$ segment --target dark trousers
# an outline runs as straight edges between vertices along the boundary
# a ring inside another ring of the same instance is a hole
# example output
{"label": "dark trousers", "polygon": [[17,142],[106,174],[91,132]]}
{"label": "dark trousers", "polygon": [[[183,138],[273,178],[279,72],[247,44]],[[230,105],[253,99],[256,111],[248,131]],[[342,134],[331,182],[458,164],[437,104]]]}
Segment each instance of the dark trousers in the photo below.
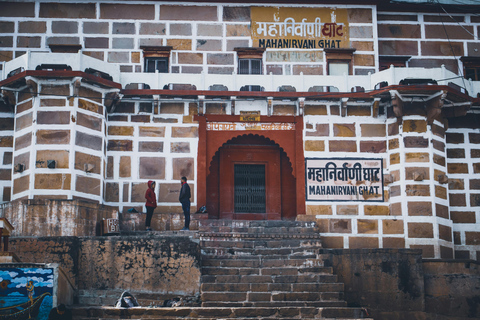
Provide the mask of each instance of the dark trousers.
{"label": "dark trousers", "polygon": [[146,220],[145,224],[146,228],[149,228],[151,223],[152,215],[153,217],[153,212],[155,208],[153,207],[146,206],[147,213]]}
{"label": "dark trousers", "polygon": [[183,201],[181,202],[184,216],[185,218],[185,228],[188,229],[189,229],[190,221],[190,202],[188,199],[187,201]]}

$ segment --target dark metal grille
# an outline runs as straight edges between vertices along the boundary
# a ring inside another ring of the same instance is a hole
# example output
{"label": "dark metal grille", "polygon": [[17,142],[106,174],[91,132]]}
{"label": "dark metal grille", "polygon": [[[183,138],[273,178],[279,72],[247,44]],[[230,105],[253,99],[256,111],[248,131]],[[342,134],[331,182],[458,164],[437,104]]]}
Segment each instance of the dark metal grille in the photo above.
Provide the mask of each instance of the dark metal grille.
{"label": "dark metal grille", "polygon": [[235,202],[234,207],[235,213],[266,213],[265,188],[265,165],[239,164],[234,165],[234,194]]}

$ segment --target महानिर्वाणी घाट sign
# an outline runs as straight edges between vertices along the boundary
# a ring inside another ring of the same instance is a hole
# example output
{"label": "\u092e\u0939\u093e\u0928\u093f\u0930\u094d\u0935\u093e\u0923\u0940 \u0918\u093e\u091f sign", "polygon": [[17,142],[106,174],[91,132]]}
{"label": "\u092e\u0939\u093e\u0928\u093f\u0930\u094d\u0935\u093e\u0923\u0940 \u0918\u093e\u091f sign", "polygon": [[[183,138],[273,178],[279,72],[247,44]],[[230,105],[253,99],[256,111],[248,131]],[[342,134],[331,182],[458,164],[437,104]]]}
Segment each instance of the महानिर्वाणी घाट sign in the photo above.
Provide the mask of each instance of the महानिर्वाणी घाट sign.
{"label": "\u092e\u0939\u093e\u0928\u093f\u0930\u094d\u0935\u093e\u0923\u0940 \u0918\u093e\u091f sign", "polygon": [[369,201],[384,202],[383,177],[383,159],[343,158],[307,158],[305,162],[306,166],[306,201]]}
{"label": "\u092e\u0939\u093e\u0928\u093f\u0930\u094d\u0935\u093e\u0923\u0940 \u0918\u093e\u091f sign", "polygon": [[309,8],[305,7],[301,8],[279,7],[251,7],[251,25],[253,46],[265,48],[282,49],[306,49],[347,48],[349,45],[349,37],[348,14],[347,9],[329,8]]}

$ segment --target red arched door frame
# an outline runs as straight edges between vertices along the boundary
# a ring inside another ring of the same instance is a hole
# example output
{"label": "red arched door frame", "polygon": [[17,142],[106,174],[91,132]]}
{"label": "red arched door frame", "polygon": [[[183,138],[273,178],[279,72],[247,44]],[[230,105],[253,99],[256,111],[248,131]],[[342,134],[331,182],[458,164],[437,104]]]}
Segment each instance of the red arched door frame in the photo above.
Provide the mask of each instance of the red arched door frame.
{"label": "red arched door frame", "polygon": [[199,136],[197,166],[197,202],[200,207],[207,202],[207,179],[210,163],[218,150],[226,143],[230,140],[238,136],[248,134],[258,134],[275,142],[286,154],[290,161],[292,168],[292,173],[296,180],[295,186],[296,202],[296,215],[305,215],[305,167],[303,147],[303,117],[285,116],[276,116],[266,117],[261,119],[261,123],[286,123],[293,124],[293,130],[270,130],[214,131],[207,130],[207,122],[217,123],[220,122],[240,123],[240,116],[216,115],[198,115],[194,118],[199,124]]}

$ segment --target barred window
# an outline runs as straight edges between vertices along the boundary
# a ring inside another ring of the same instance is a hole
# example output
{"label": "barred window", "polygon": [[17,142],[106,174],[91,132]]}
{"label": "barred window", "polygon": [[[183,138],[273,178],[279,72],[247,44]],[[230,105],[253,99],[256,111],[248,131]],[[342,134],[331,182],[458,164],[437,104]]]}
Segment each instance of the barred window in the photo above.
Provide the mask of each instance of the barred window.
{"label": "barred window", "polygon": [[150,58],[145,58],[145,64],[144,71],[150,73],[156,72],[157,71],[160,73],[168,73],[169,68],[168,63],[168,58],[167,58],[148,57]]}
{"label": "barred window", "polygon": [[262,74],[262,60],[260,59],[239,59],[239,69],[238,73],[241,74]]}

